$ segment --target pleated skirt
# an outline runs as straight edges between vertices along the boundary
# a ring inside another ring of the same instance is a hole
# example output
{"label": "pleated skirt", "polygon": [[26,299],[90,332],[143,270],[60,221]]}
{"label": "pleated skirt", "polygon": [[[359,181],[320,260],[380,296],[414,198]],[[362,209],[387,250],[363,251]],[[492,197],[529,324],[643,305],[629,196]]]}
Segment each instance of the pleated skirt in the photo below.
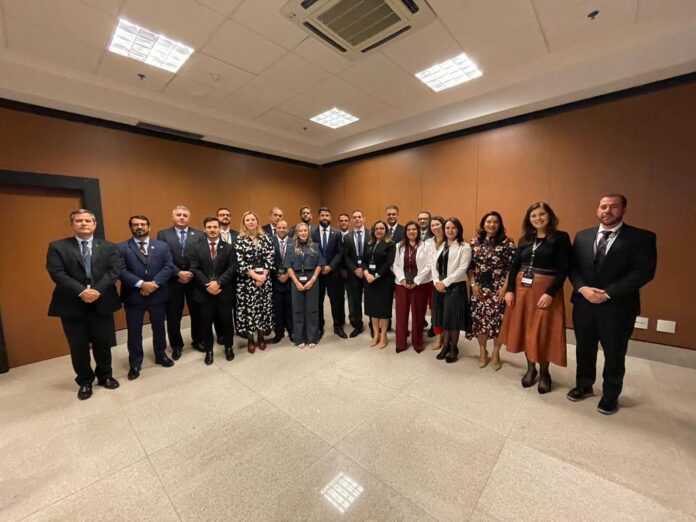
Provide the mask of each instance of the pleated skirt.
{"label": "pleated skirt", "polygon": [[449,285],[444,293],[433,290],[433,306],[432,323],[434,327],[440,327],[444,330],[459,331],[469,332],[470,328],[470,315],[467,289],[465,281]]}

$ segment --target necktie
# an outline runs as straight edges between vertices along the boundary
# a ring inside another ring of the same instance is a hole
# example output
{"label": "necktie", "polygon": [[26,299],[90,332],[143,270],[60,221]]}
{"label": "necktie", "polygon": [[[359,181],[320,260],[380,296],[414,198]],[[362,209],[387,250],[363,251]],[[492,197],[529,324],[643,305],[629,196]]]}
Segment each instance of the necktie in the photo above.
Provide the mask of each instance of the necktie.
{"label": "necktie", "polygon": [[286,240],[282,240],[280,243],[280,248],[281,258],[283,261],[286,253]]}
{"label": "necktie", "polygon": [[224,231],[221,231],[221,236],[224,242],[230,243],[230,234],[228,230]]}
{"label": "necktie", "polygon": [[327,229],[323,229],[322,242],[322,254],[326,255],[327,239]]}
{"label": "necktie", "polygon": [[181,230],[180,233],[180,239],[179,239],[181,247],[182,253],[183,254],[185,248],[186,242],[186,232],[183,230]]}
{"label": "necktie", "polygon": [[92,278],[92,264],[91,266],[92,256],[89,247],[88,241],[82,239],[81,244],[81,252],[84,264],[86,276],[90,281]]}
{"label": "necktie", "polygon": [[599,240],[596,247],[595,258],[595,263],[597,266],[601,266],[607,254],[607,250],[610,234],[611,236],[612,231],[606,230],[601,232],[602,236]]}
{"label": "necktie", "polygon": [[140,253],[144,256],[147,257],[147,251],[145,247],[145,241],[138,241]]}
{"label": "necktie", "polygon": [[358,236],[358,256],[362,258],[363,252],[363,251],[362,230],[358,230],[357,232]]}
{"label": "necktie", "polygon": [[210,249],[211,259],[214,261],[216,257],[215,241],[211,241],[210,244]]}

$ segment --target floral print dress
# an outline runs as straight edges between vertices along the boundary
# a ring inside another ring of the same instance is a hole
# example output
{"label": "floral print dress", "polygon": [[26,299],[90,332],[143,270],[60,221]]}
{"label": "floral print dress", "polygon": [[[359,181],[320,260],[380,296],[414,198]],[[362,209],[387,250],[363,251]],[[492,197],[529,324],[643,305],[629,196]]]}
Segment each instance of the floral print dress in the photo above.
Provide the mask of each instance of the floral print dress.
{"label": "floral print dress", "polygon": [[271,238],[267,235],[262,235],[255,244],[251,237],[239,237],[235,244],[238,271],[237,284],[237,331],[242,335],[249,335],[259,331],[267,334],[273,330],[274,326],[272,299],[272,285],[270,275],[262,286],[258,287],[253,279],[247,275],[247,271],[259,268],[274,270],[274,250]]}
{"label": "floral print dress", "polygon": [[506,276],[509,271],[516,248],[514,242],[507,237],[498,243],[494,243],[488,236],[483,239],[477,237],[471,241],[472,255],[470,270],[473,270],[474,280],[479,289],[479,296],[471,295],[471,331],[465,335],[470,339],[479,335],[485,335],[491,338],[498,337],[505,309],[505,302],[497,303],[497,294],[504,285]]}

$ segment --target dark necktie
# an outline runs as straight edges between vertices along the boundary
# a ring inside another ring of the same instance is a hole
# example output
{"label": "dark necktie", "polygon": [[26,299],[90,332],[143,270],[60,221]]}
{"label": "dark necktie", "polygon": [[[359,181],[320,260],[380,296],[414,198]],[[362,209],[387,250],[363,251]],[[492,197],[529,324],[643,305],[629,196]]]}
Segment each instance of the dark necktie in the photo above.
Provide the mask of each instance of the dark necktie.
{"label": "dark necktie", "polygon": [[283,261],[286,253],[286,240],[284,240],[280,242],[280,250],[281,258]]}
{"label": "dark necktie", "polygon": [[357,232],[358,236],[358,257],[362,258],[363,252],[363,251],[362,230],[358,230]]}
{"label": "dark necktie", "polygon": [[180,239],[179,239],[181,247],[182,252],[182,256],[183,255],[186,243],[186,232],[183,230],[181,230],[180,233]]}
{"label": "dark necktie", "polygon": [[89,247],[89,243],[85,240],[81,240],[81,252],[85,269],[86,276],[91,282],[92,276],[92,256]]}
{"label": "dark necktie", "polygon": [[322,254],[325,255],[326,255],[327,240],[327,229],[323,229],[322,240]]}
{"label": "dark necktie", "polygon": [[144,256],[147,257],[147,251],[145,247],[145,241],[138,241],[140,253]]}
{"label": "dark necktie", "polygon": [[599,240],[596,247],[595,258],[595,263],[597,266],[601,266],[607,254],[607,249],[609,241],[612,231],[606,230],[601,232],[602,235]]}
{"label": "dark necktie", "polygon": [[216,242],[212,241],[210,243],[210,249],[211,259],[214,261],[216,257],[216,252],[215,243]]}

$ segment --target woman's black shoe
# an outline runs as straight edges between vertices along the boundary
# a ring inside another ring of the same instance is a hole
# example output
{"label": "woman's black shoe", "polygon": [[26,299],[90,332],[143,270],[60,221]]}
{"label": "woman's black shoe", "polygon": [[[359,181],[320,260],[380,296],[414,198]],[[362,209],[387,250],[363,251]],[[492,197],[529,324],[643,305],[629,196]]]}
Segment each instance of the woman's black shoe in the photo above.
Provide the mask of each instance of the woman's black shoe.
{"label": "woman's black shoe", "polygon": [[549,373],[542,373],[539,382],[538,386],[538,390],[539,394],[544,394],[550,392],[552,389],[552,382],[551,377]]}
{"label": "woman's black shoe", "polygon": [[445,359],[447,356],[450,350],[450,348],[448,344],[443,344],[443,346],[441,350],[436,357],[436,359],[441,360]]}
{"label": "woman's black shoe", "polygon": [[446,358],[446,363],[453,363],[457,361],[458,359],[459,351],[457,346],[453,346],[450,351]]}
{"label": "woman's black shoe", "polygon": [[521,381],[523,387],[528,388],[532,386],[536,380],[538,373],[536,367],[532,366],[527,372],[524,376]]}

